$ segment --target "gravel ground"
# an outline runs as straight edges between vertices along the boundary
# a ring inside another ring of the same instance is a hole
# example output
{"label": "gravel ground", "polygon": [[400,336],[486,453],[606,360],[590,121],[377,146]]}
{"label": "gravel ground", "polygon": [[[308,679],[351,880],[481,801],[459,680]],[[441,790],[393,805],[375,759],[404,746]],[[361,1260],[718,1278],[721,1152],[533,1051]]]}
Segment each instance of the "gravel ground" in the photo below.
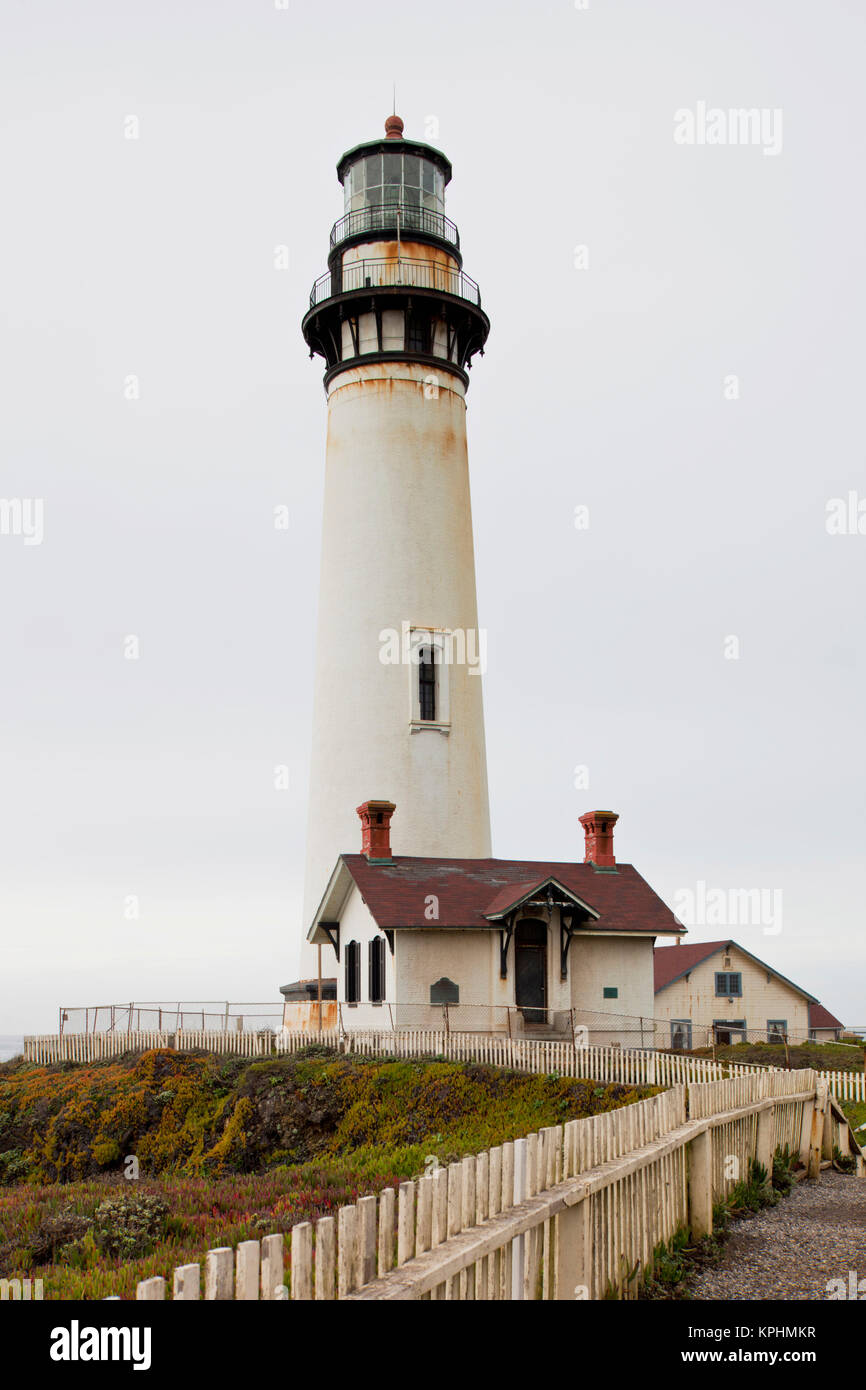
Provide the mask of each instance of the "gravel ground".
{"label": "gravel ground", "polygon": [[696,1300],[828,1300],[827,1281],[842,1278],[848,1288],[849,1271],[856,1271],[858,1280],[866,1280],[866,1181],[828,1169],[815,1181],[799,1181],[788,1197],[754,1217],[733,1220],[720,1264],[702,1271],[689,1282],[690,1295]]}

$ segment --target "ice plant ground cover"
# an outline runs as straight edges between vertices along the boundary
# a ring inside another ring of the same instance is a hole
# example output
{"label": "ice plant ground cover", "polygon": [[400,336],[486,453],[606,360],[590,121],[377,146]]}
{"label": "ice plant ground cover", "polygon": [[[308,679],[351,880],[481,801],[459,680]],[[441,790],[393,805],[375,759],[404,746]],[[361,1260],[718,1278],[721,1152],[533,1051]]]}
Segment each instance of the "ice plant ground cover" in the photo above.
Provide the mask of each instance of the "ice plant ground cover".
{"label": "ice plant ground cover", "polygon": [[304,1055],[259,1062],[160,1051],[88,1066],[11,1064],[0,1067],[0,1277],[42,1278],[45,1299],[134,1297],[136,1282],[202,1258],[206,1249],[289,1229],[426,1170],[552,1124],[620,1107],[655,1090],[450,1062],[345,1058],[317,1048]]}
{"label": "ice plant ground cover", "polygon": [[762,1042],[740,1043],[693,1050],[689,1055],[700,1057],[713,1057],[718,1060],[794,1069],[813,1068],[818,1071],[850,1071],[861,1074],[864,1070],[864,1056],[866,1045],[850,1041],[846,1043],[792,1043],[786,1048],[784,1044]]}

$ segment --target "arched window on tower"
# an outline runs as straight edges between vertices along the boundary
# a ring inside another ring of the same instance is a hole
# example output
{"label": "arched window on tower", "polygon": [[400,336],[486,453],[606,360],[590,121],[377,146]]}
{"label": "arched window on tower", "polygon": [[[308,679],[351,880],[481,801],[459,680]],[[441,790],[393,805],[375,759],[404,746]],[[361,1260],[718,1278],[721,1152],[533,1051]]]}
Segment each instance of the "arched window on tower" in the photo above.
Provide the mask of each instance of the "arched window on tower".
{"label": "arched window on tower", "polygon": [[419,670],[419,691],[420,717],[422,721],[436,721],[436,668],[434,647],[431,645],[422,647],[420,651]]}

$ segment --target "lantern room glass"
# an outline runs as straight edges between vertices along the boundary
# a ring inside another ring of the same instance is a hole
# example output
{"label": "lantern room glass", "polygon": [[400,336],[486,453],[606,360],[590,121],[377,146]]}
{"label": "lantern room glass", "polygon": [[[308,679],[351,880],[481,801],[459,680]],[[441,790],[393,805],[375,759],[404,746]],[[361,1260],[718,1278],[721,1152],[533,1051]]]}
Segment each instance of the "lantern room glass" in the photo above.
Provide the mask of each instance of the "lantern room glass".
{"label": "lantern room glass", "polygon": [[348,170],[344,182],[345,212],[357,212],[369,207],[381,207],[399,204],[405,207],[418,208],[440,213],[444,212],[445,190],[444,174],[433,162],[418,155],[394,151],[388,151],[359,158]]}

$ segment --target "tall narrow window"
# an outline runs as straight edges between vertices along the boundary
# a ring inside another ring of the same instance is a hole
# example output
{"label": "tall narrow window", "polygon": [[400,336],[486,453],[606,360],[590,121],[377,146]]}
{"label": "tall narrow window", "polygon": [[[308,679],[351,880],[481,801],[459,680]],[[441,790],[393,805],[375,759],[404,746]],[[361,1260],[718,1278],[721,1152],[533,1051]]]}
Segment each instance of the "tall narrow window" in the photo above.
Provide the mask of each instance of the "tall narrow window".
{"label": "tall narrow window", "polygon": [[369,998],[372,1003],[382,1003],[385,999],[385,942],[380,936],[370,941],[369,946]]}
{"label": "tall narrow window", "polygon": [[429,352],[429,322],[426,317],[407,312],[406,319],[406,351],[411,352],[425,353]]}
{"label": "tall narrow window", "polygon": [[345,952],[345,995],[347,1004],[357,1004],[360,999],[361,989],[360,966],[360,944],[353,941],[346,944]]}
{"label": "tall narrow window", "polygon": [[420,718],[424,721],[436,721],[436,679],[435,654],[432,646],[426,646],[420,649],[419,672],[419,688]]}

